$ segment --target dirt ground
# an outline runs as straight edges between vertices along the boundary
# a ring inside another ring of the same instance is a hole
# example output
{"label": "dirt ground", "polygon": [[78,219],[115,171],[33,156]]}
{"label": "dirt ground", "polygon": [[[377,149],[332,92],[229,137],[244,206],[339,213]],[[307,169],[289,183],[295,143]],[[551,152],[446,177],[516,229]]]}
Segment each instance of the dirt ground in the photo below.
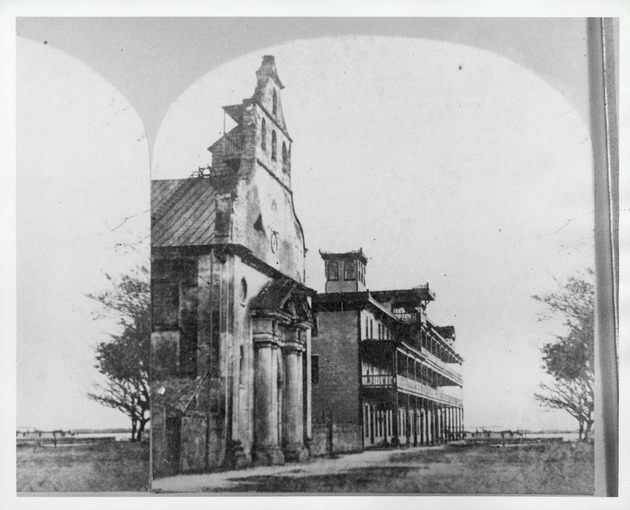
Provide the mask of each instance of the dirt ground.
{"label": "dirt ground", "polygon": [[445,446],[390,450],[376,450],[332,458],[315,458],[304,464],[258,467],[244,470],[194,475],[184,475],[154,480],[151,487],[154,492],[198,493],[203,492],[234,493],[267,493],[296,492],[308,494],[337,493],[392,494],[501,494],[505,495],[532,494],[592,495],[594,491],[593,462],[593,446],[588,444],[560,443],[556,444],[498,448],[485,446],[467,447]]}
{"label": "dirt ground", "polygon": [[89,444],[59,445],[56,449],[53,445],[39,446],[21,446],[17,448],[17,492],[123,492],[136,491],[146,493],[149,487],[149,443],[133,443],[126,441],[114,441]]}

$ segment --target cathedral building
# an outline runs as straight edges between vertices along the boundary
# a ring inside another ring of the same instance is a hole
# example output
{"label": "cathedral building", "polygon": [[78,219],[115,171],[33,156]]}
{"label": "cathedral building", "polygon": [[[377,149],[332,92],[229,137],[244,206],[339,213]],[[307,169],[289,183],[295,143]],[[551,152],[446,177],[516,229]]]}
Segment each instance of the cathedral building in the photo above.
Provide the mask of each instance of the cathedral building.
{"label": "cathedral building", "polygon": [[224,112],[236,125],[209,147],[213,162],[186,179],[152,181],[151,215],[152,349],[152,457],[154,477],[183,472],[195,472],[306,460],[311,436],[311,299],[315,292],[305,286],[305,245],[303,229],[295,213],[291,185],[291,139],[286,125],[281,99],[282,84],[272,56],[265,56],[256,74],[257,81],[254,95],[238,104],[223,106]]}
{"label": "cathedral building", "polygon": [[455,328],[451,326],[438,326],[427,316],[427,305],[436,299],[428,284],[412,288],[380,291],[367,290],[366,281],[367,259],[362,250],[343,253],[320,252],[325,264],[326,281],[324,294],[316,294],[312,301],[316,324],[313,334],[313,454],[360,451],[370,447],[433,445],[463,438],[463,414],[461,365],[463,360],[455,350]]}

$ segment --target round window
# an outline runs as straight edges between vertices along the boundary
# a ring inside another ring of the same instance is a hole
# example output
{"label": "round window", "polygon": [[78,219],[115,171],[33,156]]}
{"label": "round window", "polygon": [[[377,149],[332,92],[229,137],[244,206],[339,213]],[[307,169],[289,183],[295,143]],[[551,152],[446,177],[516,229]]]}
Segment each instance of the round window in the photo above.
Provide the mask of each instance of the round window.
{"label": "round window", "polygon": [[277,232],[274,232],[271,237],[270,244],[271,242],[271,249],[274,254],[277,250],[278,246],[278,237]]}

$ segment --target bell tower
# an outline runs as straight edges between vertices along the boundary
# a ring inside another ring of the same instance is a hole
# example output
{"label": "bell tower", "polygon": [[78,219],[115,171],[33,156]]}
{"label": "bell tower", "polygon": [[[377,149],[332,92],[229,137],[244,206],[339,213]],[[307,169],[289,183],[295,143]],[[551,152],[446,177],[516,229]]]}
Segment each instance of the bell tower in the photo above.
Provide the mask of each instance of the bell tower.
{"label": "bell tower", "polygon": [[325,263],[325,272],[326,276],[325,293],[343,293],[362,292],[366,290],[365,275],[367,260],[361,248],[359,250],[342,253],[319,252]]}
{"label": "bell tower", "polygon": [[280,92],[285,88],[277,72],[274,56],[265,55],[256,73],[256,85],[253,95],[240,103],[223,107],[226,116],[230,118],[236,126],[225,132],[209,149],[212,154],[212,166],[204,170],[214,181],[221,210],[224,221],[216,224],[225,227],[221,238],[224,243],[238,244],[247,248],[255,257],[300,283],[304,283],[304,259],[306,251],[302,227],[295,212],[291,187],[291,150],[292,140],[288,132]]}
{"label": "bell tower", "polygon": [[257,114],[254,119],[256,126],[256,159],[264,166],[289,189],[291,188],[291,148],[292,140],[288,132],[284,115],[280,93],[284,86],[279,78],[275,63],[274,55],[265,55],[261,65],[256,72],[257,84],[251,102],[257,106]]}

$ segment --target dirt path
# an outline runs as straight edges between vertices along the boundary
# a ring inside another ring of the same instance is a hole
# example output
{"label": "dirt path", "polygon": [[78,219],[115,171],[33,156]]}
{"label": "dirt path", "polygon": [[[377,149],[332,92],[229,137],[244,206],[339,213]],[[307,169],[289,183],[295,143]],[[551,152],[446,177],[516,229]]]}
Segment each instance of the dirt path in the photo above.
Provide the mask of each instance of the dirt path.
{"label": "dirt path", "polygon": [[[206,474],[182,475],[154,480],[152,484],[152,491],[187,493],[229,490],[242,484],[249,478],[254,478],[279,475],[295,477],[342,474],[353,469],[363,468],[386,465],[390,467],[398,466],[395,462],[391,462],[390,458],[395,455],[411,455],[423,450],[437,450],[445,448],[438,445],[438,447],[423,447],[393,450],[373,450],[360,453],[340,456],[336,458],[315,458],[304,464],[287,464],[280,466],[270,466],[256,467],[243,470],[222,472]],[[433,464],[433,467],[439,469],[439,464]],[[400,465],[409,466],[409,462]]]}

